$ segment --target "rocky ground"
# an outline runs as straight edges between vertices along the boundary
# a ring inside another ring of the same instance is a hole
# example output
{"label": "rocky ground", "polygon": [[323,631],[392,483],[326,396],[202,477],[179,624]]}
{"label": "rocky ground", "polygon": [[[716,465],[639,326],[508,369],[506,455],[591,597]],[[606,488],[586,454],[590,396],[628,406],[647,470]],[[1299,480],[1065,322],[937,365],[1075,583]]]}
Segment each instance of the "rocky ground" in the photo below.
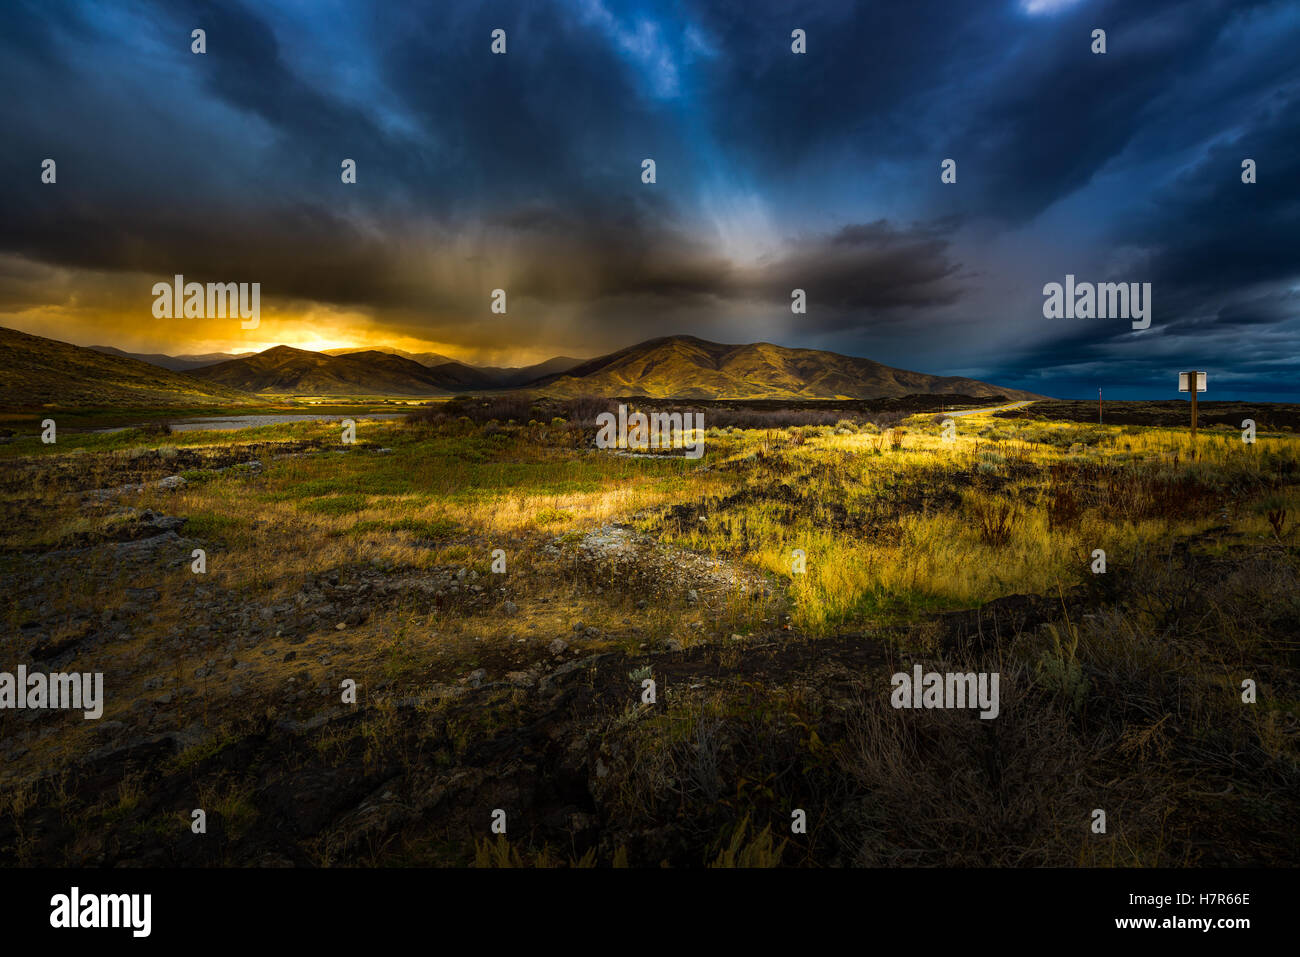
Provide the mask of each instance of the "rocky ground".
{"label": "rocky ground", "polygon": [[[244,741],[248,721],[259,721],[257,736],[275,750],[356,725],[367,714],[423,715],[430,707],[479,709],[478,695],[511,690],[547,701],[598,663],[609,669],[627,653],[602,649],[633,647],[644,657],[682,651],[685,643],[636,627],[637,612],[671,592],[687,612],[699,612],[724,592],[750,594],[760,602],[773,597],[763,577],[716,558],[661,549],[651,537],[618,523],[536,543],[549,571],[495,575],[462,565],[404,568],[360,564],[321,571],[272,600],[187,572],[197,548],[218,557],[223,544],[186,534],[187,518],[123,504],[147,487],[172,492],[186,487],[185,470],[259,472],[263,464],[246,451],[164,449],[132,452],[86,487],[80,461],[61,462],[43,477],[88,517],[87,531],[61,547],[9,556],[0,587],[15,598],[3,642],[29,670],[105,672],[109,713],[95,722],[62,711],[10,711],[0,750],[0,780],[11,789],[12,809],[40,814],[23,795],[104,796],[106,779],[150,796],[132,816],[151,821],[161,807],[187,793],[196,804],[190,773],[178,777],[171,762],[221,747],[231,734]],[[378,670],[367,656],[395,615],[476,621],[491,635],[474,637],[473,668],[455,659]],[[616,635],[561,611],[562,627],[543,631],[525,620],[527,606],[571,605],[554,591],[555,569],[582,569],[577,589],[594,599],[635,579],[656,584],[636,601]],[[56,848],[68,855],[85,818],[70,820],[65,807],[62,827],[18,828],[24,837],[12,846],[24,862],[51,861]],[[335,807],[349,789],[325,799],[320,792],[336,788],[334,773],[304,785],[303,801]],[[337,451],[283,443],[262,451],[267,460]],[[107,864],[130,859],[95,842],[95,855],[75,859]],[[340,687],[345,678],[359,683],[359,704],[342,705]],[[310,813],[293,833],[315,833],[321,820]],[[193,846],[226,847],[223,839]],[[306,863],[302,848],[290,858]]]}
{"label": "rocky ground", "polygon": [[[101,721],[58,710],[7,712],[0,748],[0,863],[93,865],[527,865],[880,864],[1295,863],[1295,715],[1244,711],[1206,679],[1169,662],[1170,647],[1198,658],[1206,620],[1235,621],[1284,664],[1267,675],[1276,696],[1294,684],[1295,603],[1259,605],[1258,594],[1295,594],[1296,572],[1288,553],[1235,546],[1212,558],[1180,544],[1154,566],[1054,596],[1017,595],[968,611],[931,615],[899,627],[812,640],[790,629],[782,586],[738,562],[670,547],[632,525],[614,523],[511,544],[532,557],[501,576],[474,562],[404,567],[364,562],[320,570],[265,590],[243,579],[188,574],[195,548],[220,557],[223,542],[187,531],[188,517],[130,505],[141,488],[180,491],[186,470],[257,472],[276,456],[338,454],[305,443],[291,448],[140,452],[92,474],[58,464],[44,480],[87,518],[84,534],[5,557],[0,588],[14,600],[3,638],[9,664],[47,671],[104,671],[108,703]],[[1003,717],[989,724],[966,712],[899,713],[888,708],[889,675],[920,660],[937,669],[1001,671]],[[1089,843],[1084,821],[1098,803],[1112,809],[1112,834]],[[726,608],[740,600],[760,626],[732,632]],[[698,520],[698,504],[663,510],[674,528]],[[1062,658],[1060,635],[1074,635],[1079,657]],[[795,811],[807,814],[806,832],[790,830]],[[491,830],[496,811],[508,822],[504,838]],[[206,832],[192,830],[195,809],[205,812]]]}

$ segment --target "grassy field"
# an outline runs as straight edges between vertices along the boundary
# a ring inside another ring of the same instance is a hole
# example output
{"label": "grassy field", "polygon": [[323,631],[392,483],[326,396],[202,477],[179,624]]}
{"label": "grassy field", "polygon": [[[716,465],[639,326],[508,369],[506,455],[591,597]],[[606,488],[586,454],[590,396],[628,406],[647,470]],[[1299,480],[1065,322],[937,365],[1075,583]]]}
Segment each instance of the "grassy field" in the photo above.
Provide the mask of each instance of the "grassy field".
{"label": "grassy field", "polygon": [[[1025,407],[998,413],[999,417],[1008,418],[1097,423],[1100,410],[1103,423],[1114,425],[1140,425],[1187,429],[1191,420],[1189,399],[1152,401],[1105,401],[1100,409],[1094,401],[1060,400],[1039,401]],[[1203,428],[1216,428],[1223,431],[1240,431],[1246,419],[1254,421],[1258,430],[1280,430],[1294,433],[1300,430],[1300,405],[1289,403],[1252,403],[1236,401],[1220,401],[1200,399],[1198,403],[1198,427]]]}
{"label": "grassy field", "polygon": [[[24,409],[0,410],[0,436],[10,437],[20,433],[38,434],[44,419],[53,418],[60,429],[76,432],[128,427],[137,427],[157,434],[159,427],[168,422],[198,418],[284,414],[364,415],[368,413],[393,413],[406,411],[416,401],[381,397],[275,397],[263,396],[258,403],[245,405],[203,405],[133,409],[114,406],[82,406],[75,409],[44,410]],[[438,400],[424,400],[421,404],[436,404]],[[0,456],[6,453],[0,445]]]}
{"label": "grassy field", "polygon": [[[58,710],[9,714],[0,767],[0,861],[10,864],[583,865],[1292,865],[1300,861],[1298,744],[1300,439],[1289,433],[1204,432],[1195,444],[1179,429],[988,415],[961,417],[949,439],[938,415],[846,407],[837,421],[793,426],[780,409],[710,409],[702,459],[594,449],[594,403],[435,406],[403,422],[358,420],[355,445],[333,424],[297,423],[229,433],[65,433],[50,447],[26,433],[2,447],[0,562],[10,667],[104,672],[107,704],[99,722]],[[1001,715],[991,722],[964,711],[891,708],[891,674],[925,670],[1000,673]],[[192,809],[206,809],[209,834],[191,834]],[[510,821],[504,837],[489,828],[496,809]],[[1094,809],[1106,810],[1106,833],[1091,830]],[[807,831],[791,832],[794,811],[806,813]],[[343,701],[343,682],[356,682],[356,704]]]}

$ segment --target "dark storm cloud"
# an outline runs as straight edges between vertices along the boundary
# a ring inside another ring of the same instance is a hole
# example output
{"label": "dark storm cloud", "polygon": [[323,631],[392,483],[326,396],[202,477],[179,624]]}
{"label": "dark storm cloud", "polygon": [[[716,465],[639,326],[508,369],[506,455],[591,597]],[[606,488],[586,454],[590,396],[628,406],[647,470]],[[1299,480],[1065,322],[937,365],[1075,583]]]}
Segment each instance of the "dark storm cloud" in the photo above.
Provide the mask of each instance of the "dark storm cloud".
{"label": "dark storm cloud", "polygon": [[[1204,68],[1226,25],[1258,8],[1278,8],[1277,0],[1162,0],[1137,4],[1120,0],[1079,3],[1052,17],[1026,18],[1015,2],[959,5],[943,0],[894,4],[830,4],[793,9],[785,3],[697,4],[695,10],[727,49],[728,68],[710,77],[709,94],[730,107],[716,114],[721,139],[744,144],[773,177],[813,165],[833,148],[855,152],[866,171],[885,158],[906,168],[910,188],[967,212],[1022,223],[1087,184],[1151,122],[1170,89]],[[808,30],[810,56],[782,56],[792,24]],[[944,191],[937,178],[940,159],[957,158],[962,189]],[[1091,31],[1105,27],[1109,46],[1104,56],[1091,53]],[[1261,70],[1276,73],[1276,63]]]}
{"label": "dark storm cloud", "polygon": [[[1209,148],[1202,160],[1184,172],[1158,196],[1138,235],[1156,249],[1152,263],[1152,280],[1174,296],[1200,302],[1234,288],[1250,288],[1253,284],[1294,279],[1297,274],[1296,248],[1300,235],[1300,136],[1300,87],[1289,95],[1281,97],[1256,116],[1243,118],[1234,136]],[[1241,301],[1222,310],[1239,321],[1254,302],[1266,307],[1268,301],[1247,293]],[[1242,162],[1249,157],[1257,163],[1257,183],[1242,183]]]}
{"label": "dark storm cloud", "polygon": [[[1202,70],[1225,25],[1256,7],[1272,6],[1271,0],[1175,0],[1139,3],[1114,0],[1080,4],[1020,36],[1010,60],[997,70],[985,94],[985,103],[955,139],[977,188],[977,202],[984,213],[1023,222],[1089,183],[1108,163],[1117,158],[1152,121],[1168,91]],[[1092,29],[1105,28],[1108,51],[1102,56],[1091,52]]]}
{"label": "dark storm cloud", "polygon": [[[581,273],[594,293],[689,290],[724,270],[722,263],[688,263],[688,255],[707,255],[698,242],[668,224],[670,204],[632,197],[649,147],[664,166],[683,168],[660,119],[638,113],[640,98],[625,65],[588,31],[573,25],[557,34],[535,4],[416,12],[393,9],[375,34],[388,47],[381,59],[397,110],[418,127],[408,139],[382,132],[370,111],[334,100],[344,89],[316,91],[295,77],[270,26],[248,7],[197,2],[139,6],[150,29],[175,41],[174,70],[233,114],[197,98],[174,109],[224,129],[227,151],[212,153],[222,133],[196,143],[189,130],[163,127],[164,115],[142,117],[114,95],[67,79],[80,69],[57,39],[73,31],[101,44],[95,52],[112,61],[107,27],[69,17],[46,19],[30,7],[18,10],[9,42],[29,42],[43,50],[44,63],[28,57],[20,87],[31,88],[37,70],[54,78],[65,123],[51,124],[48,109],[22,111],[13,129],[28,149],[7,154],[4,180],[21,185],[5,194],[4,248],[38,260],[93,269],[205,273],[256,277],[278,295],[373,307],[464,308],[469,292],[449,283],[439,290],[408,280],[418,257],[491,259],[499,247],[513,247],[526,292],[561,299],[560,276]],[[123,125],[94,142],[77,139],[78,118],[107,111],[117,113]],[[58,156],[61,185],[44,189],[30,174],[44,155]],[[514,39],[508,58],[485,55],[490,29],[504,22]],[[344,155],[359,161],[359,187],[349,194],[338,181],[338,163]],[[262,123],[274,142],[254,161],[245,144]],[[190,55],[188,32],[197,23],[207,29],[208,55]],[[547,208],[550,225],[523,217]]]}
{"label": "dark storm cloud", "polygon": [[[244,116],[269,124],[278,144],[274,164],[256,171],[237,148],[221,158],[233,171],[228,182],[208,179],[211,154],[167,143],[168,135],[143,123],[104,143],[59,149],[62,183],[56,192],[33,185],[12,194],[8,249],[42,261],[83,268],[255,279],[281,297],[424,312],[434,328],[480,306],[488,289],[508,284],[512,294],[554,304],[645,296],[666,304],[724,297],[787,299],[795,286],[807,286],[822,304],[840,309],[920,305],[951,300],[943,241],[933,230],[915,233],[878,223],[803,241],[768,259],[761,270],[739,268],[692,231],[686,194],[672,185],[690,150],[675,146],[674,116],[588,26],[540,22],[536,5],[463,10],[448,20],[394,12],[384,25],[384,79],[402,112],[416,120],[428,138],[414,144],[390,142],[364,110],[340,104],[296,79],[270,26],[248,8],[198,3],[149,6],[151,28],[179,39],[174,57],[196,87]],[[385,185],[372,205],[338,188],[336,162],[344,154],[358,157],[360,190],[373,180]],[[468,264],[442,285],[419,281],[419,257]],[[481,48],[496,24],[507,24],[515,46],[507,57],[487,57]],[[641,157],[652,151],[665,173],[662,187],[648,190],[639,180]],[[204,58],[188,54],[188,30],[203,23],[210,52]],[[71,97],[78,112],[94,109],[96,96],[82,88]],[[389,198],[392,183],[415,201],[400,206]],[[430,211],[444,214],[431,228],[418,225]],[[386,158],[367,164],[366,147]],[[448,34],[483,41],[447,43]],[[186,183],[179,168],[205,178]]]}
{"label": "dark storm cloud", "polygon": [[[1121,336],[1128,348],[1117,348],[1114,328],[1084,324],[1067,339],[1038,347],[1026,356],[1024,371],[1069,380],[1077,363],[1098,362],[1097,375],[1116,383],[1167,383],[1174,368],[1209,368],[1226,375],[1236,393],[1300,397],[1300,270],[1294,253],[1300,243],[1300,158],[1293,145],[1300,141],[1300,96],[1284,93],[1252,116],[1241,117],[1233,135],[1217,143],[1150,200],[1125,237],[1149,250],[1133,277],[1151,281],[1156,305],[1152,329],[1144,335]],[[1242,183],[1242,160],[1256,160],[1258,182]]]}
{"label": "dark storm cloud", "polygon": [[857,309],[892,310],[954,303],[960,294],[959,266],[949,258],[945,224],[900,228],[883,221],[845,226],[833,233],[790,238],[778,252],[757,263],[741,265],[719,256],[672,218],[660,202],[628,197],[618,216],[607,209],[603,218],[586,218],[579,212],[532,206],[495,221],[516,238],[528,237],[528,265],[512,281],[512,290],[540,299],[559,302],[624,296],[645,296],[684,301],[716,297],[770,301],[788,309],[793,289],[801,288],[818,303],[817,316],[841,316]]}
{"label": "dark storm cloud", "polygon": [[790,256],[764,270],[763,289],[774,297],[789,296],[791,287],[805,287],[818,303],[839,314],[835,325],[839,325],[855,310],[890,310],[945,305],[955,302],[960,296],[959,265],[949,258],[948,224],[899,228],[883,220],[871,223],[848,225],[834,233],[797,244]]}
{"label": "dark storm cloud", "polygon": [[1268,295],[1258,296],[1230,303],[1219,310],[1216,316],[1216,322],[1220,327],[1247,326],[1269,327],[1300,317],[1300,291],[1289,289]]}
{"label": "dark storm cloud", "polygon": [[[480,312],[493,287],[529,303],[536,336],[551,310],[575,342],[632,339],[748,311],[789,321],[790,289],[807,289],[810,312],[790,327],[823,346],[870,352],[885,332],[936,352],[929,368],[963,364],[1012,304],[991,302],[980,287],[1036,290],[1046,278],[1021,259],[1077,231],[1090,236],[1086,259],[1127,248],[1121,278],[1154,282],[1156,326],[1144,337],[1042,323],[1002,359],[986,356],[987,376],[1062,377],[1097,362],[1143,374],[1209,347],[1233,355],[1232,336],[1265,334],[1272,353],[1292,346],[1299,168],[1295,7],[1245,0],[1134,3],[1082,0],[1030,16],[1022,3],[685,2],[660,6],[608,0],[314,6],[157,0],[123,4],[11,4],[0,46],[0,84],[23,93],[0,104],[9,147],[0,157],[0,251],[94,275],[116,272],[262,282],[267,297],[365,310],[408,335],[472,336],[462,317]],[[38,183],[39,161],[58,157],[58,187]],[[980,257],[987,240],[1015,233],[996,262]],[[959,186],[939,183],[939,160],[958,159]],[[1240,158],[1260,162],[1260,183],[1240,185]],[[494,28],[508,30],[508,56],[487,53]],[[339,183],[341,158],[358,160],[358,185]],[[793,27],[808,30],[808,55],[789,53]],[[207,30],[208,54],[188,52],[192,27]],[[1091,55],[1089,34],[1105,27],[1110,52]],[[658,183],[639,182],[643,157],[656,159]],[[0,307],[32,302],[31,281]],[[1074,218],[1044,225],[1064,205]]]}

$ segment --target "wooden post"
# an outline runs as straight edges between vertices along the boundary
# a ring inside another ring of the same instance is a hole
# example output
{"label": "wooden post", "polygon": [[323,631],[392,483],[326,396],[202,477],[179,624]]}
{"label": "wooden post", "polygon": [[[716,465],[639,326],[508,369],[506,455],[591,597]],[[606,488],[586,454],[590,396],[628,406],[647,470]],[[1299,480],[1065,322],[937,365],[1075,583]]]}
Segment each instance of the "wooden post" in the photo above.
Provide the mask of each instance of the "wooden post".
{"label": "wooden post", "polygon": [[1102,406],[1102,391],[1100,387],[1098,391],[1099,397],[1099,425],[1103,425]]}
{"label": "wooden post", "polygon": [[[1198,387],[1203,374],[1196,371],[1191,371],[1180,374],[1179,391],[1190,391],[1191,407],[1191,439],[1195,442],[1198,424]],[[1187,386],[1184,390],[1184,376]]]}

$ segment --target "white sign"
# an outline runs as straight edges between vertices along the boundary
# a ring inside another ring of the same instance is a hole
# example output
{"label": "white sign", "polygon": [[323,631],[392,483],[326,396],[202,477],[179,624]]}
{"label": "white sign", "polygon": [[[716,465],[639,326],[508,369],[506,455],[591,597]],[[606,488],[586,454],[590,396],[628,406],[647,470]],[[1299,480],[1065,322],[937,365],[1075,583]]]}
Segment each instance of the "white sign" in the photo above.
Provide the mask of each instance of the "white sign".
{"label": "white sign", "polygon": [[1179,392],[1187,392],[1191,391],[1189,387],[1189,376],[1193,374],[1197,377],[1196,392],[1206,392],[1206,372],[1197,372],[1195,373],[1179,373]]}

